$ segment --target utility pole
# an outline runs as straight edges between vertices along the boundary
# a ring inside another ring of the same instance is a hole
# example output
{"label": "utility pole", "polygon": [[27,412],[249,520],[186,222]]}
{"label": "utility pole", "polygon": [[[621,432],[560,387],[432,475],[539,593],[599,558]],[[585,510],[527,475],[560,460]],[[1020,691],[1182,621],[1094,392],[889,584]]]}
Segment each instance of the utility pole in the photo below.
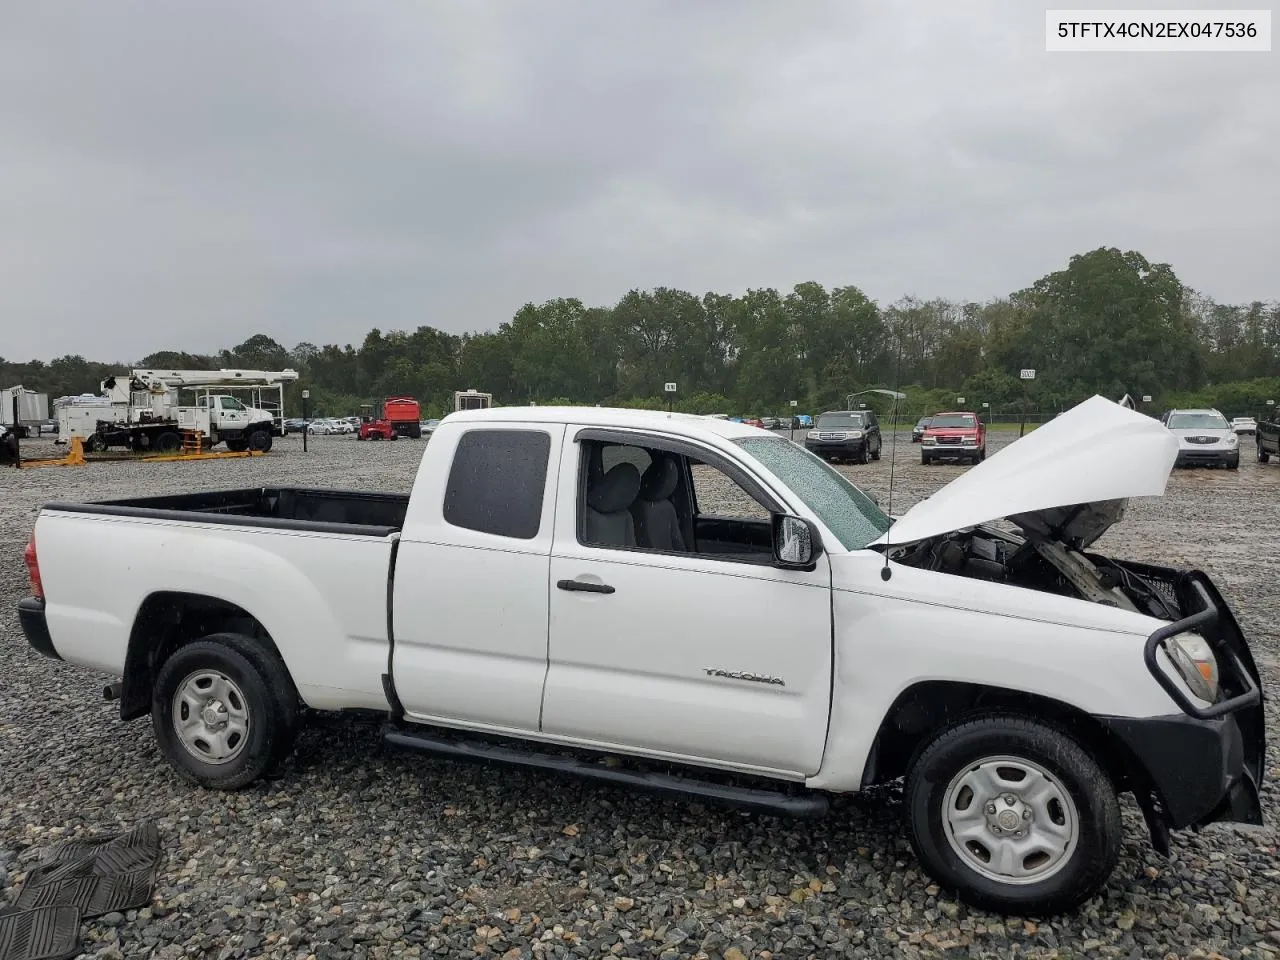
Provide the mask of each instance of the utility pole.
{"label": "utility pole", "polygon": [[1020,378],[1024,384],[1024,399],[1019,434],[1019,438],[1024,437],[1026,418],[1030,401],[1029,384],[1035,379],[1036,371],[1034,368],[1023,368],[1020,372]]}
{"label": "utility pole", "polygon": [[302,394],[303,418],[303,450],[307,453],[309,428],[308,403],[310,395],[309,389],[303,389]]}

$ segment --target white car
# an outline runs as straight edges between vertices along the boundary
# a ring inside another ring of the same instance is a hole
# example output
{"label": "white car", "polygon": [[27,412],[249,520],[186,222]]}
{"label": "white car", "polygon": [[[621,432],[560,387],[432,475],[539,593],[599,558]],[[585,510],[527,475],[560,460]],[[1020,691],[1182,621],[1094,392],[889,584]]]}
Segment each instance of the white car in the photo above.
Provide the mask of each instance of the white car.
{"label": "white car", "polygon": [[1240,417],[1232,419],[1231,424],[1233,430],[1239,435],[1241,434],[1256,435],[1257,431],[1257,423],[1255,418],[1251,417]]}
{"label": "white car", "polygon": [[925,871],[975,904],[1024,916],[1070,909],[1099,891],[1114,869],[1125,837],[1117,794],[1130,791],[1144,810],[1153,845],[1167,855],[1169,832],[1222,820],[1258,824],[1265,744],[1259,673],[1236,618],[1208,576],[1085,552],[1122,515],[1126,497],[1162,495],[1179,446],[1159,422],[1097,396],[1012,443],[893,521],[841,474],[781,435],[702,417],[584,407],[510,407],[454,413],[440,421],[408,494],[267,487],[43,507],[25,556],[34,594],[18,606],[27,640],[42,654],[105,673],[124,720],[149,716],[162,754],[187,779],[211,789],[239,789],[257,780],[290,751],[307,709],[382,711],[387,743],[439,756],[497,761],[784,814],[825,815],[831,795],[904,780],[906,829]]}
{"label": "white car", "polygon": [[1194,465],[1222,466],[1233,470],[1239,467],[1239,439],[1233,427],[1219,411],[1212,409],[1176,409],[1169,412],[1164,419],[1165,426],[1178,439],[1178,452],[1175,465],[1179,467]]}

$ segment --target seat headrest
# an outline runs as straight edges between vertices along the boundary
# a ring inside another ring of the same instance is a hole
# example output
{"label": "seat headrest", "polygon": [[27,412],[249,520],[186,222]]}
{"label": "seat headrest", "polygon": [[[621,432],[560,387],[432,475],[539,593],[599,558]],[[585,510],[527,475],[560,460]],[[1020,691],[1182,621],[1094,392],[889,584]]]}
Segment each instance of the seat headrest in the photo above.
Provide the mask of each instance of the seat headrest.
{"label": "seat headrest", "polygon": [[587,505],[592,509],[602,513],[614,513],[628,509],[635,500],[640,488],[641,476],[636,466],[630,463],[623,462],[614,466],[598,480],[589,483],[586,497]]}
{"label": "seat headrest", "polygon": [[645,471],[641,479],[640,496],[647,501],[656,501],[668,499],[676,490],[679,479],[679,467],[674,457],[667,455],[654,460]]}

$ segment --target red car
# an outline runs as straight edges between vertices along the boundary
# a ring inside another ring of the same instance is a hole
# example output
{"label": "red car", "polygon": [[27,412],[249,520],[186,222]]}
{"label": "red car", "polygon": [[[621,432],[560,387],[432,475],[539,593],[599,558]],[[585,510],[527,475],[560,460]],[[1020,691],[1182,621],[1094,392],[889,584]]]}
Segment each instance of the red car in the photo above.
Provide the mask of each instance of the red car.
{"label": "red car", "polygon": [[986,429],[979,416],[972,412],[943,412],[933,416],[923,433],[921,459],[922,464],[927,465],[937,460],[950,459],[977,463],[986,458]]}

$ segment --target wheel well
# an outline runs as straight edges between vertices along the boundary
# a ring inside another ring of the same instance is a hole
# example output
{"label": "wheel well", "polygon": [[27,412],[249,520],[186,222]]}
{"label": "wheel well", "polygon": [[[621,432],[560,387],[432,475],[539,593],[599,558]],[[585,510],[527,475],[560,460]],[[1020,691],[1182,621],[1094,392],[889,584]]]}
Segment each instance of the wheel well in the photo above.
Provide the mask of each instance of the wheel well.
{"label": "wheel well", "polygon": [[905,775],[913,757],[935,734],[967,717],[997,711],[1013,713],[1056,726],[1073,736],[1094,754],[1111,778],[1118,792],[1135,787],[1134,774],[1140,775],[1140,768],[1127,749],[1094,718],[1080,709],[1055,699],[1010,689],[963,682],[929,681],[913,685],[898,696],[881,723],[868,758],[863,776],[863,786],[893,781]]}
{"label": "wheel well", "polygon": [[150,713],[154,679],[164,661],[180,646],[216,632],[234,632],[254,639],[278,657],[279,651],[270,635],[258,620],[238,605],[214,597],[184,592],[158,592],[147,597],[138,610],[130,635],[120,697],[121,719],[132,720]]}

